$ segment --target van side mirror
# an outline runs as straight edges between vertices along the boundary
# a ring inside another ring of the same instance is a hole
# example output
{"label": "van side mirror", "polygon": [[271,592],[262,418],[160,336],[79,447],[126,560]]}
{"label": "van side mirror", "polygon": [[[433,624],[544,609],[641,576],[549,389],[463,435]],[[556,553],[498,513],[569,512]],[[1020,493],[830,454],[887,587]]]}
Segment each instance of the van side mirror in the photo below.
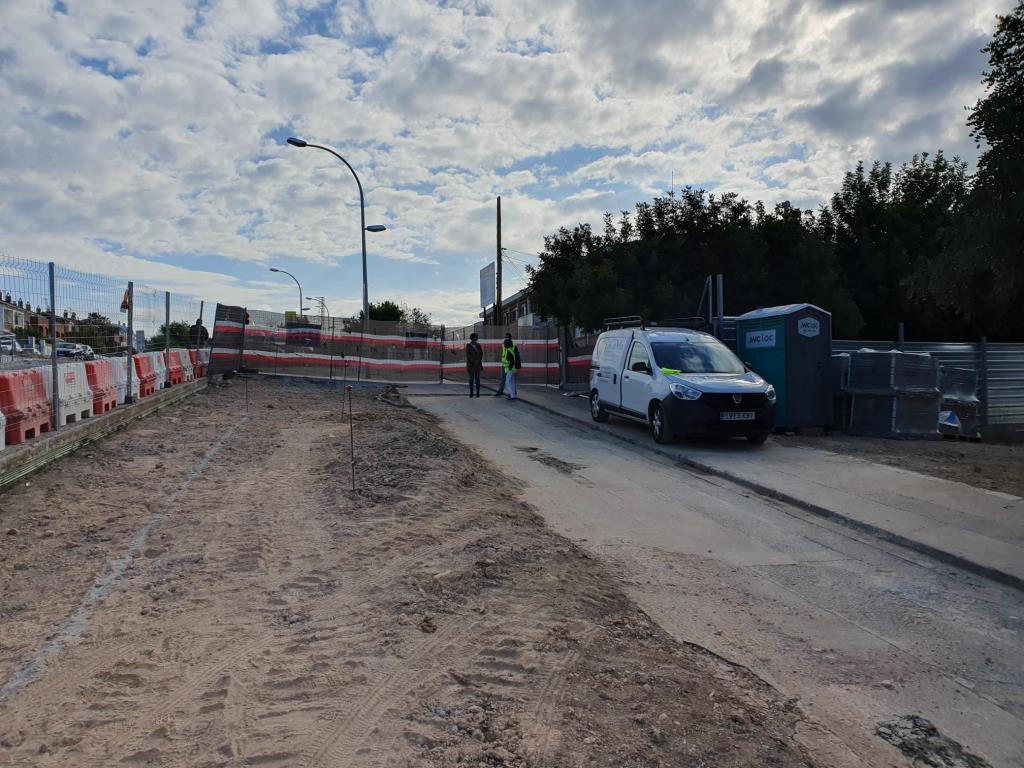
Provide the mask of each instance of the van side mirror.
{"label": "van side mirror", "polygon": [[744,360],[743,364],[745,369],[745,372],[750,372],[752,371],[752,367],[750,363]]}

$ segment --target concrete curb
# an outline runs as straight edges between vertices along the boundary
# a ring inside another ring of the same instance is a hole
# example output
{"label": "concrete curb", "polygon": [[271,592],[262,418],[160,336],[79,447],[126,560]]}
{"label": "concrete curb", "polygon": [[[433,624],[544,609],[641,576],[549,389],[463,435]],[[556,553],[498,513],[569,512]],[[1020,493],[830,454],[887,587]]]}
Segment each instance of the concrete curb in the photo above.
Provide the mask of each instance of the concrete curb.
{"label": "concrete curb", "polygon": [[677,463],[705,474],[722,478],[753,491],[759,495],[779,501],[813,514],[841,524],[972,573],[1024,591],[1024,580],[1018,576],[909,538],[870,523],[863,522],[833,509],[812,503],[758,482],[691,458],[674,454],[660,448],[654,443],[642,442],[572,417],[546,405],[520,396],[520,401],[538,409],[602,434],[608,435],[629,444],[673,460]]}
{"label": "concrete curb", "polygon": [[88,419],[77,424],[46,434],[26,444],[9,447],[0,452],[0,492],[51,463],[140,419],[191,395],[206,387],[209,381],[204,378],[162,390],[133,404],[116,408],[108,414]]}

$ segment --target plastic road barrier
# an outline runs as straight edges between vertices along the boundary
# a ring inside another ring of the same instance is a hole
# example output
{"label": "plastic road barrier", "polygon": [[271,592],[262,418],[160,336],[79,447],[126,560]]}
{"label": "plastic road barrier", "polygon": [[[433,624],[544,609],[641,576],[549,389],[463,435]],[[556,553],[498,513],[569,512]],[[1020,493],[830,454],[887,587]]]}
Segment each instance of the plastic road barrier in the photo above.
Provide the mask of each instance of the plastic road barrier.
{"label": "plastic road barrier", "polygon": [[200,350],[187,350],[193,367],[193,374],[196,379],[202,378],[204,374],[203,362],[200,356]]}
{"label": "plastic road barrier", "polygon": [[[93,393],[89,386],[84,362],[70,362],[58,364],[59,408],[59,425],[75,423],[81,419],[90,418],[93,414]],[[49,399],[53,397],[51,377],[43,375],[43,379]]]}
{"label": "plastic road barrier", "polygon": [[151,361],[152,367],[156,377],[156,389],[164,388],[168,385],[167,376],[167,367],[163,351],[158,352],[151,352],[147,353]]}
{"label": "plastic road barrier", "polygon": [[112,363],[108,358],[85,362],[85,368],[88,385],[92,393],[93,399],[93,414],[101,414],[113,410],[117,403],[117,392]]}
{"label": "plastic road barrier", "polygon": [[188,349],[181,348],[174,348],[169,351],[173,360],[176,356],[181,372],[181,378],[183,382],[190,382],[194,380],[194,371]]}
{"label": "plastic road barrier", "polygon": [[[129,362],[129,358],[125,357],[115,358],[110,359],[116,391],[117,405],[124,405],[127,394],[127,375]],[[132,379],[132,389],[131,396],[134,402],[140,398],[140,377],[133,368]],[[132,362],[133,367],[136,365]]]}
{"label": "plastic road barrier", "polygon": [[157,378],[150,353],[137,353],[133,357],[136,375],[134,378],[138,380],[139,384],[139,397],[147,397],[153,394],[161,385]]}
{"label": "plastic road barrier", "polygon": [[20,444],[43,433],[50,431],[50,403],[45,385],[44,368],[36,368],[28,370],[0,372],[0,409],[5,417],[5,443],[10,444]]}

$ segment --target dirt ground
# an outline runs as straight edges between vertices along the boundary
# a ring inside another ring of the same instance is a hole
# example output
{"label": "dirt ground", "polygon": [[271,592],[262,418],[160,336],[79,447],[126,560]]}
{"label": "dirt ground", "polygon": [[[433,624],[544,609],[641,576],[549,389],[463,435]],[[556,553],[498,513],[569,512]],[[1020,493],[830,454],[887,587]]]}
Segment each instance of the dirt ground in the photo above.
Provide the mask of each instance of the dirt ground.
{"label": "dirt ground", "polygon": [[834,434],[830,436],[773,435],[772,439],[782,446],[817,448],[972,485],[1024,497],[1024,445],[1003,445],[949,440],[931,441],[897,440]]}
{"label": "dirt ground", "polygon": [[0,498],[0,766],[801,766],[811,764],[792,739],[800,717],[795,706],[753,675],[699,647],[677,643],[625,597],[607,567],[550,530],[519,497],[516,483],[447,435],[433,418],[402,403],[360,395],[355,400],[356,492],[350,490],[348,415],[337,392],[310,385],[262,382],[236,383],[191,398],[61,462]]}

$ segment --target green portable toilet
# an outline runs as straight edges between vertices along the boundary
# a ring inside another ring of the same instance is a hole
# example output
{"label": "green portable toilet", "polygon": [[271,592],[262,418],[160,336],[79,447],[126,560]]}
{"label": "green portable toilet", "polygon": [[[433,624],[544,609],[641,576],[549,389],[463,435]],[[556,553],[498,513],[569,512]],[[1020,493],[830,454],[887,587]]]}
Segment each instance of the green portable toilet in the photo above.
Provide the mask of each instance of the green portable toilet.
{"label": "green portable toilet", "polygon": [[832,338],[831,313],[811,304],[793,304],[759,309],[738,316],[736,320],[737,346],[740,359],[775,387],[777,395],[776,426],[783,429],[797,429],[805,427],[829,427],[832,420],[830,365]]}

